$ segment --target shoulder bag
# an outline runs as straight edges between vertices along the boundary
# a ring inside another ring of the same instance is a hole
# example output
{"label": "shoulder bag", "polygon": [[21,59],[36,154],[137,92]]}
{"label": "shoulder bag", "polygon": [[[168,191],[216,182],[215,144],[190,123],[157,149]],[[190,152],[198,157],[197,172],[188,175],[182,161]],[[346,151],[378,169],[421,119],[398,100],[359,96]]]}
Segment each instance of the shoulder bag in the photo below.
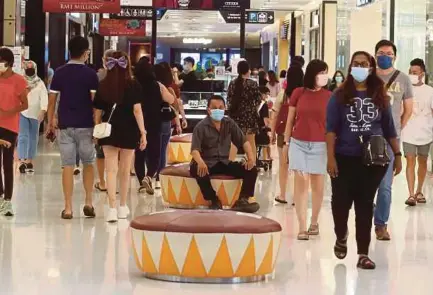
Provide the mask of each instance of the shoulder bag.
{"label": "shoulder bag", "polygon": [[[364,165],[369,166],[384,166],[388,165],[391,161],[388,151],[388,144],[385,138],[381,135],[372,135],[365,141],[362,131],[362,118],[359,118],[358,125],[359,140],[361,145],[362,151],[362,156]],[[386,89],[387,91],[398,76],[400,72],[397,69],[386,85]]]}
{"label": "shoulder bag", "polygon": [[93,136],[93,137],[97,139],[101,139],[109,137],[111,135],[112,125],[109,123],[113,114],[113,113],[116,108],[116,104],[114,104],[111,111],[108,121],[98,124],[94,127]]}

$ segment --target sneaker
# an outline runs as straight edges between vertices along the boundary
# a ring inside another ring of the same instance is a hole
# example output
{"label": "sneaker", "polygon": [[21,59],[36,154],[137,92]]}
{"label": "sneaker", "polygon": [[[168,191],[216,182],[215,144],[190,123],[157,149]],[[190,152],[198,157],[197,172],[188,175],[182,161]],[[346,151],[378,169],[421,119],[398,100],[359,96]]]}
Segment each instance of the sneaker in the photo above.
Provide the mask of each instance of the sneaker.
{"label": "sneaker", "polygon": [[159,181],[155,181],[155,189],[161,189],[161,182]]}
{"label": "sneaker", "polygon": [[209,207],[210,210],[222,210],[223,208],[221,203],[219,199],[215,200],[213,200],[211,205]]}
{"label": "sneaker", "polygon": [[391,240],[391,238],[389,233],[387,230],[387,226],[385,225],[376,225],[375,227],[375,231],[377,240],[382,241],[387,241]]}
{"label": "sneaker", "polygon": [[129,216],[130,212],[129,207],[125,205],[126,206],[119,206],[118,211],[118,219],[125,219]]}
{"label": "sneaker", "polygon": [[143,181],[139,189],[139,193],[142,193],[144,190],[147,194],[151,195],[154,195],[154,189],[152,187],[152,179],[150,177],[146,176],[147,177],[144,177]]}
{"label": "sneaker", "polygon": [[22,162],[19,166],[19,168],[18,168],[21,174],[25,174],[26,173],[27,165],[26,163]]}
{"label": "sneaker", "polygon": [[110,223],[117,222],[118,220],[118,213],[116,208],[109,208],[107,213],[106,220],[106,221]]}
{"label": "sneaker", "polygon": [[81,172],[80,168],[78,167],[77,166],[74,170],[73,174],[76,176],[80,174]]}
{"label": "sneaker", "polygon": [[9,216],[14,216],[14,211],[12,203],[10,200],[3,200],[3,201],[0,208],[0,215],[6,216],[11,217]]}
{"label": "sneaker", "polygon": [[34,165],[31,163],[26,164],[27,168],[26,166],[25,172],[28,173],[34,173]]}

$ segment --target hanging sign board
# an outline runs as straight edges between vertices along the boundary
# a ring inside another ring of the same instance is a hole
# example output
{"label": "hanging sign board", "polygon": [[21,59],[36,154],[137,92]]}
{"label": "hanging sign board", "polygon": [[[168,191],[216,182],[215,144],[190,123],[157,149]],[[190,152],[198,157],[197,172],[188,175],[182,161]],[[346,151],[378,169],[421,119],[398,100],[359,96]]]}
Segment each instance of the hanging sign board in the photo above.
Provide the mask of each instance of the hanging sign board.
{"label": "hanging sign board", "polygon": [[153,11],[152,7],[130,6],[121,6],[121,10],[120,13],[116,14],[110,14],[110,18],[115,19],[136,19],[151,20],[153,15]]}
{"label": "hanging sign board", "polygon": [[87,13],[120,13],[120,0],[43,0],[43,12],[60,13],[78,12]]}
{"label": "hanging sign board", "polygon": [[359,7],[365,6],[374,2],[374,0],[356,0],[356,6]]}
{"label": "hanging sign board", "polygon": [[[250,10],[245,12],[245,19],[247,24],[273,24],[274,22],[275,17],[274,15],[274,11],[252,11]],[[240,23],[241,15],[241,13],[236,11],[222,10],[220,13],[224,19],[226,23]]]}
{"label": "hanging sign board", "polygon": [[99,34],[103,36],[129,36],[144,37],[146,34],[146,21],[142,20],[135,20],[113,19],[101,19],[99,27]]}
{"label": "hanging sign board", "polygon": [[250,0],[153,0],[153,7],[158,8],[176,9],[207,10],[235,9],[250,9]]}

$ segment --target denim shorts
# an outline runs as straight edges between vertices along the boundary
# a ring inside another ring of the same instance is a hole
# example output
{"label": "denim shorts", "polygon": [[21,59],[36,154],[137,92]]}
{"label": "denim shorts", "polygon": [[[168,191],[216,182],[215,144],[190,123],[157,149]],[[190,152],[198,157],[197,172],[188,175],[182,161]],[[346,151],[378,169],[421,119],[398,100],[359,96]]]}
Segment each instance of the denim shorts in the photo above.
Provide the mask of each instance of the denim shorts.
{"label": "denim shorts", "polygon": [[302,141],[292,138],[291,139],[289,149],[289,169],[295,171],[303,173],[312,174],[326,174],[327,156],[326,142],[312,142]]}
{"label": "denim shorts", "polygon": [[428,157],[429,155],[431,143],[430,143],[423,145],[416,145],[404,142],[403,143],[403,150],[406,157],[409,156],[413,156]]}
{"label": "denim shorts", "polygon": [[83,165],[90,165],[94,163],[95,159],[95,152],[93,140],[93,128],[69,128],[65,129],[60,129],[59,134],[58,140],[62,164],[62,166],[75,166],[76,162],[77,152]]}

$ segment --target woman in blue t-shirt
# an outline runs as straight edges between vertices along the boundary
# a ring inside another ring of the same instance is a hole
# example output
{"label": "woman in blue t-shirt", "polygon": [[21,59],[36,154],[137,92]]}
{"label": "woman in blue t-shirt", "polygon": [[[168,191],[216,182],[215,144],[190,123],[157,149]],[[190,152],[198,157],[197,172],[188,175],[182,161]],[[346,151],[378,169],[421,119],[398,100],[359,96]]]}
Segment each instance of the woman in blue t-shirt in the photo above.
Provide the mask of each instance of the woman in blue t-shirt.
{"label": "woman in blue t-shirt", "polygon": [[356,238],[359,258],[357,267],[364,269],[375,269],[375,264],[368,256],[372,224],[374,198],[379,185],[387,170],[387,166],[365,165],[363,161],[361,139],[367,140],[373,135],[381,135],[388,141],[396,158],[394,164],[395,175],[399,174],[402,168],[400,150],[389,101],[383,81],[377,76],[375,59],[369,54],[361,51],[353,54],[349,70],[349,75],[346,81],[333,95],[328,105],[327,112],[327,133],[326,138],[328,158],[327,170],[332,179],[332,209],[337,240],[333,250],[338,259],[344,259],[347,254],[347,244],[348,232],[347,223],[350,210],[354,202],[356,218]]}

